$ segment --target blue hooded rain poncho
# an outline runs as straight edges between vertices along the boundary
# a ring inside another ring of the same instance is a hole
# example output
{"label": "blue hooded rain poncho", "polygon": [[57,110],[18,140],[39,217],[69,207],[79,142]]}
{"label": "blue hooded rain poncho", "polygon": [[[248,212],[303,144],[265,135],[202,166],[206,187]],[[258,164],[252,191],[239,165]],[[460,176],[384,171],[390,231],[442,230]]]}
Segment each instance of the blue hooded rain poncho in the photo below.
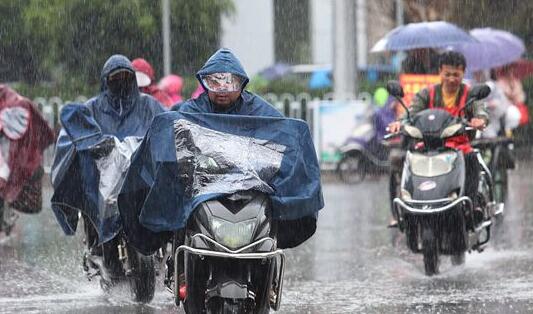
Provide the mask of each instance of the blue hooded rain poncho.
{"label": "blue hooded rain poncho", "polygon": [[[167,241],[172,232],[184,227],[194,208],[202,202],[241,190],[257,190],[269,194],[273,208],[273,217],[278,223],[278,248],[288,248],[297,246],[315,233],[318,212],[323,206],[319,167],[315,150],[307,124],[300,120],[284,118],[276,109],[259,97],[242,89],[241,98],[224,112],[217,112],[205,91],[199,98],[189,100],[174,108],[177,112],[173,111],[158,115],[155,119],[132,162],[118,199],[119,209],[124,220],[124,227],[129,243],[144,254],[151,254]],[[248,79],[239,61],[228,49],[221,49],[214,54],[197,74],[200,83],[202,75],[214,73],[232,73],[244,78],[243,89]],[[209,173],[209,167],[214,164],[223,165],[214,173]]]}
{"label": "blue hooded rain poncho", "polygon": [[282,114],[262,98],[244,89],[249,81],[249,79],[240,62],[229,49],[220,49],[208,59],[205,65],[197,72],[196,77],[205,90],[207,90],[202,81],[202,76],[215,73],[229,73],[237,75],[244,79],[242,86],[242,91],[241,95],[234,105],[223,111],[217,111],[209,99],[207,92],[201,94],[198,98],[188,100],[174,107],[173,110],[178,110],[182,112],[201,113],[222,113],[236,115],[259,116],[282,117]]}
{"label": "blue hooded rain poncho", "polygon": [[[108,199],[102,196],[103,191],[111,194],[113,188],[100,179],[100,171],[105,168],[107,173],[111,173],[107,163],[114,159],[122,160],[123,165],[129,164],[128,158],[136,146],[128,139],[143,138],[155,115],[164,111],[163,107],[151,96],[140,93],[135,80],[124,90],[118,94],[110,89],[108,85],[109,74],[122,70],[134,73],[131,63],[124,55],[113,55],[106,62],[101,73],[101,91],[99,95],[89,100],[84,104],[68,104],[61,110],[60,119],[63,127],[57,143],[52,171],[52,183],[54,190],[51,202],[56,217],[65,234],[73,235],[77,228],[79,211],[93,224],[98,236],[98,243],[103,243],[113,238],[121,229],[121,219],[116,205],[109,204]],[[102,159],[95,157],[93,148],[110,140],[121,148],[118,152],[109,154],[110,158]],[[126,150],[122,149],[126,142]]]}

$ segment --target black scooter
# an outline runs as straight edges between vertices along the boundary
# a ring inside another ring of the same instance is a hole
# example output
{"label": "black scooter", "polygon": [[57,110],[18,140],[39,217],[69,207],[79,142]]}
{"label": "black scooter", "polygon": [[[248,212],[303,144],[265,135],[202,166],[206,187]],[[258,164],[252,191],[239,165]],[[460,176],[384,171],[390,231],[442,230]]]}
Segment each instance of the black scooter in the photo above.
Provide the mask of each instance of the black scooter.
{"label": "black scooter", "polygon": [[[100,285],[104,291],[108,291],[116,284],[120,282],[128,282],[134,300],[143,303],[149,303],[153,298],[155,291],[156,272],[154,255],[147,256],[142,254],[129,245],[126,235],[123,231],[119,232],[114,238],[102,244],[98,244],[98,235],[90,219],[86,216],[82,214],[84,229],[84,243],[86,247],[86,251],[83,257],[83,269],[89,281],[98,275],[100,278]],[[110,137],[106,140],[92,147],[91,152],[92,157],[96,160],[107,157],[116,147],[114,139]],[[108,182],[108,186],[118,185],[114,189],[118,191],[123,181],[118,179],[116,182]],[[101,175],[101,180],[109,179],[114,180],[110,177],[114,175],[124,175],[119,171],[113,171],[111,176],[108,176]],[[123,165],[117,164],[117,159],[107,158],[112,160],[112,167],[120,170]],[[115,202],[114,206],[116,206],[116,198],[114,198]],[[114,204],[106,204],[112,206]]]}
{"label": "black scooter", "polygon": [[[413,142],[422,142],[424,146],[410,145],[404,163],[401,185],[400,197],[395,198],[393,209],[399,219],[398,224],[400,230],[406,234],[407,244],[411,251],[423,254],[426,275],[430,276],[438,273],[440,254],[451,255],[453,265],[463,264],[465,252],[475,250],[482,251],[490,239],[492,218],[503,211],[503,205],[495,203],[492,186],[492,178],[490,172],[478,152],[477,158],[482,168],[478,188],[477,203],[481,208],[481,212],[474,210],[472,200],[464,194],[465,170],[465,163],[462,151],[444,146],[446,139],[463,134],[470,130],[465,119],[454,117],[444,110],[428,109],[418,113],[413,117],[408,116],[408,122],[403,125],[401,133]],[[465,109],[476,100],[485,98],[490,92],[489,86],[482,85],[473,87]],[[403,91],[399,83],[391,81],[387,87],[389,93],[399,100],[408,112],[407,108],[402,101]]]}
{"label": "black scooter", "polygon": [[476,139],[472,144],[475,148],[479,149],[492,174],[493,178],[495,197],[497,202],[505,203],[507,201],[508,193],[508,170],[512,170],[515,169],[514,142],[512,138],[501,136],[496,138],[480,139]]}
{"label": "black scooter", "polygon": [[279,310],[282,292],[285,257],[282,250],[277,248],[276,227],[270,216],[271,206],[268,198],[264,193],[253,191],[245,191],[202,203],[196,208],[188,222],[184,233],[175,232],[172,247],[173,254],[167,262],[168,272],[165,282],[169,290],[174,293],[176,305],[184,304],[184,308],[187,313],[268,313],[270,309]]}

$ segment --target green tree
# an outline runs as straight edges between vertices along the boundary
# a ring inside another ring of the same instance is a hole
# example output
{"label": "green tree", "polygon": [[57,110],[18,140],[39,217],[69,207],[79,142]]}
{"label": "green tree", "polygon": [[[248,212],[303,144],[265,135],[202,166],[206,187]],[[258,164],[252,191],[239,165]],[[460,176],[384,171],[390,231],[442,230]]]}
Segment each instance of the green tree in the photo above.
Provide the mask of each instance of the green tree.
{"label": "green tree", "polygon": [[112,2],[104,0],[31,0],[24,12],[26,27],[31,33],[34,41],[41,47],[45,48],[45,61],[41,66],[47,71],[53,74],[54,80],[65,79],[64,75],[74,78],[85,79],[92,83],[97,82],[102,65],[109,56],[116,53],[120,53],[130,56],[139,56],[154,57],[155,48],[151,46],[152,39],[158,31],[158,24],[150,9],[146,7],[142,0],[121,0]]}
{"label": "green tree", "polygon": [[200,68],[219,46],[220,42],[220,32],[221,18],[224,14],[228,15],[234,12],[233,0],[173,0],[171,3],[171,29],[172,33],[171,44],[172,50],[173,70],[179,73],[188,73],[193,74]]}
{"label": "green tree", "polygon": [[310,7],[309,0],[274,0],[274,28],[275,50],[275,58],[277,62],[282,62],[294,64],[299,63],[309,63],[311,59],[310,32]]}
{"label": "green tree", "polygon": [[529,52],[533,51],[533,1],[529,0],[516,0],[498,1],[486,0],[470,1],[454,0],[454,5],[451,6],[452,13],[450,15],[450,20],[467,29],[485,27],[490,27],[510,31],[523,39]]}
{"label": "green tree", "polygon": [[15,81],[23,79],[31,82],[42,78],[42,72],[37,70],[41,61],[41,55],[34,53],[36,47],[32,41],[29,32],[24,26],[23,13],[23,9],[29,1],[25,0],[8,0],[4,1],[0,1],[0,81]]}
{"label": "green tree", "polygon": [[[101,67],[110,55],[120,53],[132,58],[143,57],[153,64],[157,73],[161,74],[162,63],[161,12],[161,1],[156,0],[22,0],[0,1],[0,80],[22,80],[32,82],[43,78],[66,85],[98,85]],[[219,45],[220,21],[222,14],[230,14],[234,8],[231,0],[172,0],[171,5],[171,19],[173,71],[182,74],[191,73],[198,69]]]}

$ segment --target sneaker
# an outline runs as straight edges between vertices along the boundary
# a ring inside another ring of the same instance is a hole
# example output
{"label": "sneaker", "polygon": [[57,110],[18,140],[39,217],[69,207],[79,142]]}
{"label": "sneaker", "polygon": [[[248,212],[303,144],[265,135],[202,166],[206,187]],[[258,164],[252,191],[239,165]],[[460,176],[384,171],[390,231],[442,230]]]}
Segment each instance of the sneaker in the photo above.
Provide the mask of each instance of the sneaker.
{"label": "sneaker", "polygon": [[398,226],[398,221],[396,219],[392,219],[389,223],[387,227],[388,228],[397,228]]}

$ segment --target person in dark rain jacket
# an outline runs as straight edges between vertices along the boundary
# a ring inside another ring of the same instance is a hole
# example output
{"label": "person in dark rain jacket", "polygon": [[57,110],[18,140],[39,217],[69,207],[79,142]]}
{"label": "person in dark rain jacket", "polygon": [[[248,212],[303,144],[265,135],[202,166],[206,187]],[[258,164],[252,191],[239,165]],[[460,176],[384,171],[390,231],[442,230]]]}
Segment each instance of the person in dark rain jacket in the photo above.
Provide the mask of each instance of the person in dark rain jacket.
{"label": "person in dark rain jacket", "polygon": [[52,171],[52,182],[54,189],[52,200],[52,208],[64,232],[68,235],[73,235],[76,231],[78,219],[78,212],[82,212],[84,219],[89,220],[92,227],[88,241],[91,245],[101,244],[112,239],[121,230],[121,221],[116,204],[110,207],[108,202],[102,202],[102,185],[97,159],[110,153],[105,144],[121,145],[130,138],[143,138],[155,115],[165,111],[160,103],[150,96],[140,92],[135,79],[135,72],[129,59],[121,55],[113,55],[106,62],[101,73],[101,93],[84,104],[70,104],[64,107],[61,113],[62,128],[57,144]]}

